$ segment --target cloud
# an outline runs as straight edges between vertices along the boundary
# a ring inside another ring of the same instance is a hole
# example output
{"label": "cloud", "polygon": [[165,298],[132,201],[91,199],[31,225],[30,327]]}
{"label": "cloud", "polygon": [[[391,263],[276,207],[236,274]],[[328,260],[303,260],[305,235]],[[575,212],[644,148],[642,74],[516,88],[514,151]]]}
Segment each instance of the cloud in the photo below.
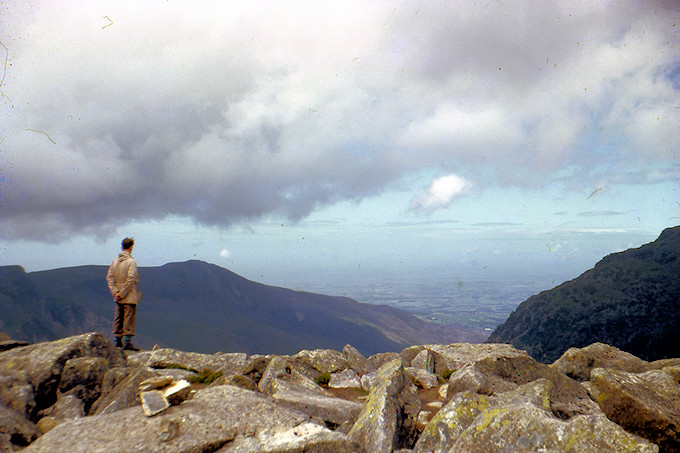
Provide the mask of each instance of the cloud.
{"label": "cloud", "polygon": [[231,258],[231,253],[226,249],[222,249],[219,254],[222,258],[229,259]]}
{"label": "cloud", "polygon": [[469,190],[472,186],[470,182],[454,174],[442,177],[433,181],[426,191],[413,197],[410,204],[410,211],[419,212],[431,213],[437,210],[448,207],[455,197]]}
{"label": "cloud", "polygon": [[[265,6],[240,2],[205,2],[200,9],[175,2],[69,2],[17,5],[0,17],[0,40],[7,49],[0,99],[3,133],[0,139],[0,228],[7,237],[51,241],[79,233],[105,237],[128,222],[163,219],[170,212],[204,225],[230,226],[270,218],[301,219],[318,209],[344,200],[359,201],[391,189],[410,176],[445,166],[475,182],[477,187],[539,187],[561,170],[570,169],[572,187],[591,187],[605,176],[642,184],[677,177],[677,171],[669,171],[670,144],[679,142],[680,84],[677,8],[663,2],[620,2],[550,2],[477,5],[464,2],[267,2]],[[414,199],[413,209],[431,211],[446,206],[461,190],[452,178]]]}

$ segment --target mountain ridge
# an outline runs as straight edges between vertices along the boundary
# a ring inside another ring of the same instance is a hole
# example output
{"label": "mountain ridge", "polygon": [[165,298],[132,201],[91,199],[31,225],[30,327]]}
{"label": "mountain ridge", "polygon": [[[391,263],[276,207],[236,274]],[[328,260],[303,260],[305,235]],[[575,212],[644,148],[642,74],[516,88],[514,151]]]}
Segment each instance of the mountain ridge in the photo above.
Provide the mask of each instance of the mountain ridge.
{"label": "mountain ridge", "polygon": [[[392,307],[366,304],[341,296],[331,296],[267,285],[248,280],[220,266],[196,260],[180,263],[169,263],[156,267],[140,267],[140,287],[144,296],[138,308],[137,341],[148,348],[155,344],[200,352],[237,350],[252,353],[270,351],[276,353],[294,352],[307,348],[340,348],[351,339],[358,349],[367,354],[399,349],[411,344],[440,343],[459,341],[481,342],[485,337],[483,333],[460,326],[427,323],[404,311]],[[26,273],[20,266],[0,266],[0,307],[15,319],[3,319],[0,328],[15,338],[29,342],[46,341],[87,331],[109,332],[112,313],[112,301],[105,282],[106,266],[90,265]]]}

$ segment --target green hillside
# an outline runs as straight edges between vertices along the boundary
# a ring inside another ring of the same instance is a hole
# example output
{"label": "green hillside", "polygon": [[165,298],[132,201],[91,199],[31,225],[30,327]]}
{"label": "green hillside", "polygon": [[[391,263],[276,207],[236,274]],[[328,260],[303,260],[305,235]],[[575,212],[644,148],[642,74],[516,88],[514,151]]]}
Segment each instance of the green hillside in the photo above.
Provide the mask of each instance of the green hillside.
{"label": "green hillside", "polygon": [[534,296],[523,302],[489,338],[486,342],[505,342],[526,350],[532,357],[545,362],[555,361],[568,347],[583,347],[595,342],[607,343],[647,360],[680,356],[680,226],[665,230],[655,242],[633,249],[607,256],[594,267],[576,279]]}

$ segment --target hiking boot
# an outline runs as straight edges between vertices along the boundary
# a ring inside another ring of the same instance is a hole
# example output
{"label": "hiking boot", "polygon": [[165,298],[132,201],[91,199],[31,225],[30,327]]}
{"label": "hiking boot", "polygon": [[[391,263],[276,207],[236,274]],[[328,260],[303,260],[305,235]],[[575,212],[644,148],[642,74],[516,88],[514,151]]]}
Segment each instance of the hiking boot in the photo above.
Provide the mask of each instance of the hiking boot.
{"label": "hiking boot", "polygon": [[120,337],[115,337],[115,347],[119,348],[123,347],[122,341]]}
{"label": "hiking boot", "polygon": [[140,351],[140,349],[135,346],[131,343],[127,343],[123,346],[123,350],[136,351]]}

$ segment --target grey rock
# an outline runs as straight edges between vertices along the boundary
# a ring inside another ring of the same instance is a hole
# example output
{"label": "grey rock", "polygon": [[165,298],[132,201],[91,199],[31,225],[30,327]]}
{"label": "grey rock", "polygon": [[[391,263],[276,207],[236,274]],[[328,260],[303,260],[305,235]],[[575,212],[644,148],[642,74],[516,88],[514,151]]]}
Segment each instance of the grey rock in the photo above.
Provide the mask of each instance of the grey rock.
{"label": "grey rock", "polygon": [[0,405],[0,451],[12,451],[28,445],[41,435],[41,433],[37,426],[26,419],[23,414]]}
{"label": "grey rock", "polygon": [[389,452],[398,448],[411,448],[415,442],[417,418],[421,406],[415,387],[405,373],[401,359],[397,359],[382,366],[377,372],[373,387],[363,408],[349,435],[352,440],[371,452]]}
{"label": "grey rock", "polygon": [[519,386],[526,384],[541,378],[547,379],[553,383],[556,389],[555,396],[552,401],[552,408],[556,415],[562,418],[568,418],[580,414],[592,414],[601,412],[599,407],[592,401],[584,387],[577,382],[549,366],[538,362],[523,353],[503,348],[489,355],[479,354],[466,365],[451,375],[449,379],[447,395],[448,400],[457,393],[465,391],[488,395],[493,395],[514,390]]}
{"label": "grey rock", "polygon": [[610,369],[596,368],[591,371],[591,390],[595,399],[606,415],[627,430],[658,444],[664,452],[680,451],[680,385],[669,375],[658,369],[639,374]]}
{"label": "grey rock", "polygon": [[468,392],[459,393],[428,423],[414,449],[416,453],[447,452],[467,452],[471,453],[549,451],[559,452],[566,451],[599,453],[605,451],[628,452],[658,452],[657,446],[624,430],[601,414],[576,416],[566,421],[555,416],[551,407],[551,400],[556,393],[551,381],[540,379],[507,393],[491,396]]}
{"label": "grey rock", "polygon": [[143,380],[139,385],[139,391],[142,392],[146,391],[162,389],[169,386],[174,383],[174,378],[171,376],[165,374],[161,376],[156,376]]}
{"label": "grey rock", "polygon": [[360,375],[367,374],[377,370],[375,366],[355,348],[349,344],[346,344],[343,349],[342,353],[349,367],[355,371]]}
{"label": "grey rock", "polygon": [[217,451],[221,452],[286,453],[296,452],[315,453],[355,453],[362,450],[359,446],[355,444],[345,435],[339,432],[334,432],[312,423],[306,422],[287,430],[272,433],[263,432],[251,437],[237,437],[234,442]]}
{"label": "grey rock", "polygon": [[420,369],[426,371],[430,373],[434,373],[435,367],[435,358],[433,353],[428,349],[424,349],[415,356],[411,362],[411,367]]}
{"label": "grey rock", "polygon": [[40,416],[43,417],[48,416],[56,420],[61,421],[85,416],[85,403],[79,396],[76,390],[71,390],[70,392],[64,393],[59,392],[57,402],[48,409],[41,411]]}
{"label": "grey rock", "polygon": [[253,364],[246,354],[242,353],[224,353],[206,354],[191,352],[186,352],[168,348],[163,348],[152,351],[144,365],[154,368],[165,368],[180,367],[200,372],[207,369],[214,372],[221,371],[226,375],[237,373],[245,374],[252,370]]}
{"label": "grey rock", "polygon": [[[401,359],[401,354],[394,352],[387,352],[383,353],[378,353],[368,357],[369,363],[377,370],[385,364],[397,359]],[[409,362],[403,362],[407,364],[410,364],[410,360]]]}
{"label": "grey rock", "polygon": [[577,381],[586,381],[590,380],[590,373],[593,368],[606,368],[635,373],[647,371],[651,369],[651,365],[647,362],[629,353],[622,351],[615,347],[601,343],[595,343],[583,348],[570,348],[557,360],[550,366]]}
{"label": "grey rock", "polygon": [[188,396],[191,389],[190,383],[184,380],[179,380],[181,381],[174,382],[169,386],[162,390],[163,395],[166,399],[170,405],[176,405],[181,403],[186,400]]}
{"label": "grey rock", "polygon": [[61,375],[67,361],[82,357],[101,358],[108,362],[108,367],[124,365],[126,360],[122,352],[118,350],[102,335],[98,333],[88,333],[49,342],[39,343],[13,349],[0,353],[0,375],[10,372],[25,372],[29,384],[33,387],[35,399],[33,407],[30,411],[29,418],[35,417],[37,412],[47,408],[56,402],[58,389],[61,379]]}
{"label": "grey rock", "polygon": [[96,399],[100,397],[101,391],[101,385],[106,372],[111,368],[110,364],[108,360],[102,357],[77,357],[67,361],[62,371],[59,383],[58,399],[62,393],[69,393],[78,397],[83,403],[84,411],[87,412]]}
{"label": "grey rock", "polygon": [[266,393],[271,381],[281,378],[288,380],[296,380],[302,385],[308,386],[313,391],[322,390],[312,380],[319,377],[321,373],[306,362],[287,356],[276,356],[270,360],[263,375],[258,384],[259,391]]}
{"label": "grey rock", "polygon": [[316,350],[303,350],[294,355],[292,359],[308,365],[321,373],[334,373],[342,370],[348,367],[348,363],[343,354],[337,351],[329,349],[318,349]]}
{"label": "grey rock", "polygon": [[90,410],[90,414],[100,415],[110,413],[140,405],[139,388],[140,383],[149,378],[157,376],[155,371],[147,367],[141,368],[119,368],[110,369],[105,376],[102,386],[102,395],[93,405]]}
{"label": "grey rock", "polygon": [[133,352],[135,351],[128,351],[127,355],[127,359],[126,366],[133,368],[145,367],[154,351],[144,350],[146,351]]}
{"label": "grey rock", "polygon": [[34,392],[33,387],[29,382],[28,376],[25,371],[9,369],[4,369],[0,375],[0,405],[18,412],[24,416],[28,417],[32,413],[35,406]]}
{"label": "grey rock", "polygon": [[377,371],[375,371],[368,374],[361,376],[361,383],[362,389],[368,392],[373,388],[375,380],[377,375]]}
{"label": "grey rock", "polygon": [[433,353],[435,364],[435,374],[442,376],[447,372],[454,372],[466,366],[480,361],[486,359],[492,360],[500,358],[509,359],[520,357],[528,357],[527,353],[512,346],[507,344],[477,344],[455,343],[447,345],[426,345],[423,347]]}
{"label": "grey rock", "polygon": [[433,373],[427,371],[423,369],[411,367],[406,367],[405,371],[409,377],[414,383],[418,387],[426,389],[434,388],[439,386],[439,381],[437,376]]}
{"label": "grey rock", "polygon": [[24,341],[15,340],[9,339],[1,341],[0,342],[0,352],[5,351],[19,347],[21,347],[29,345],[29,343]]}
{"label": "grey rock", "polygon": [[150,390],[148,391],[140,392],[140,398],[143,411],[146,416],[153,416],[162,412],[171,406],[161,390]]}
{"label": "grey rock", "polygon": [[277,379],[271,383],[268,390],[270,394],[276,402],[283,406],[289,407],[305,413],[312,417],[334,425],[341,425],[346,422],[353,423],[357,418],[363,407],[361,403],[349,401],[332,396],[323,392],[310,391],[309,387],[299,385],[281,379]]}
{"label": "grey rock", "polygon": [[332,373],[327,387],[336,388],[360,388],[362,387],[360,378],[358,373],[352,369],[348,368],[339,372]]}
{"label": "grey rock", "polygon": [[[172,406],[162,413],[153,417],[146,417],[138,406],[113,413],[86,417],[62,423],[35,441],[24,451],[53,453],[59,451],[90,453],[118,451],[171,452],[206,451],[258,451],[248,448],[250,437],[265,440],[273,439],[309,420],[309,416],[280,406],[270,399],[254,392],[227,385],[209,387],[197,392],[195,397],[177,406]],[[164,439],[167,427],[163,422],[167,419],[179,421],[179,435],[170,439]]]}

